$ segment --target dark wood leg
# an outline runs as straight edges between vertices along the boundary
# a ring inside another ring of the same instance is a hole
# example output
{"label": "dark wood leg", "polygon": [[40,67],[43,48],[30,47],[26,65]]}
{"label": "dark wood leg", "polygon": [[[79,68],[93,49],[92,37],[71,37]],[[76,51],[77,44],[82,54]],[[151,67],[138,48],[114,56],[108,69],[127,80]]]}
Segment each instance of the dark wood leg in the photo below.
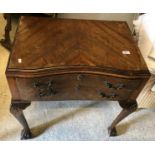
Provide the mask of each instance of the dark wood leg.
{"label": "dark wood leg", "polygon": [[11,50],[12,44],[11,45],[10,32],[12,27],[11,26],[11,14],[10,13],[6,13],[3,15],[6,20],[7,24],[6,22],[5,30],[4,39],[1,39],[0,42],[2,45],[2,47],[3,45],[6,49]]}
{"label": "dark wood leg", "polygon": [[31,104],[31,102],[24,101],[14,100],[13,100],[11,104],[10,111],[14,116],[20,123],[23,127],[23,129],[21,133],[21,137],[22,141],[24,139],[28,139],[32,137],[32,135],[29,127],[25,117],[23,113],[23,110]]}
{"label": "dark wood leg", "polygon": [[109,136],[117,136],[117,134],[116,125],[122,120],[130,114],[134,112],[135,110],[136,112],[137,106],[137,102],[132,100],[133,101],[129,100],[127,101],[119,101],[120,106],[123,108],[122,110],[112,123],[110,127],[108,129]]}

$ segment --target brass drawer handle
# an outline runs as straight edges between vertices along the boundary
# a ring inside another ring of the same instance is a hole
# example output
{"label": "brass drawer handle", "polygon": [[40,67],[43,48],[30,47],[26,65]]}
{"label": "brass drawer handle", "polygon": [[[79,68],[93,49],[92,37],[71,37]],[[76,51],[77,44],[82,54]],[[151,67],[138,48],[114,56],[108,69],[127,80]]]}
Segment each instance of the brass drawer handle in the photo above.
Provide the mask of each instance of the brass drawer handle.
{"label": "brass drawer handle", "polygon": [[80,81],[84,78],[84,75],[83,74],[79,74],[78,76],[77,74],[77,80]]}
{"label": "brass drawer handle", "polygon": [[109,81],[104,81],[104,85],[108,88],[117,90],[125,88],[125,85],[122,83],[121,83],[114,85],[108,82]]}
{"label": "brass drawer handle", "polygon": [[113,89],[114,87],[112,86],[114,85],[108,82],[109,81],[104,81],[104,85],[108,88]]}
{"label": "brass drawer handle", "polygon": [[104,92],[100,92],[100,96],[104,98],[106,98],[106,94]]}
{"label": "brass drawer handle", "polygon": [[109,93],[111,94],[107,95],[107,97],[113,99],[119,96],[115,93]]}
{"label": "brass drawer handle", "polygon": [[109,98],[113,99],[117,97],[119,96],[115,93],[105,94],[107,93],[101,92],[100,91],[100,96],[104,98]]}
{"label": "brass drawer handle", "polygon": [[118,90],[119,89],[125,88],[125,84],[121,83],[119,84],[118,84],[114,87]]}
{"label": "brass drawer handle", "polygon": [[41,82],[34,82],[33,85],[34,88],[38,89],[38,95],[41,97],[49,96],[54,95],[57,93],[54,89],[53,86],[53,82],[51,81],[49,81],[45,83]]}

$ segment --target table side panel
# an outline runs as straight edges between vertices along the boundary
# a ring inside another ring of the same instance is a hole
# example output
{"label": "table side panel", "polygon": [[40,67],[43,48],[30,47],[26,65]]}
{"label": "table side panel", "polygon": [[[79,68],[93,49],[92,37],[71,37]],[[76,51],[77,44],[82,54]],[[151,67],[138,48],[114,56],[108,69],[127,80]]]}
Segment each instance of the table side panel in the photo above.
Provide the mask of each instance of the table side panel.
{"label": "table side panel", "polygon": [[[132,95],[132,98],[137,95],[140,91],[136,91],[142,84],[143,83],[143,79],[128,79],[118,78],[107,76],[96,75],[86,74],[63,74],[65,75],[60,75],[44,77],[36,78],[17,78],[16,83],[17,81],[17,86],[22,100],[106,100],[124,100],[130,98]],[[123,88],[118,88],[121,87]]]}

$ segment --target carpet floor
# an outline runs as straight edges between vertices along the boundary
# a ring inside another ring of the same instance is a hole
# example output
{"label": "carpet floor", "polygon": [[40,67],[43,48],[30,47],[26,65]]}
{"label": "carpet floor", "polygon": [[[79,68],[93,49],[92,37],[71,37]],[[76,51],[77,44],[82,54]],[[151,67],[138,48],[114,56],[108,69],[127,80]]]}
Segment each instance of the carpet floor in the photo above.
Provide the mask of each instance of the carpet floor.
{"label": "carpet floor", "polygon": [[[109,141],[128,140],[155,140],[155,110],[147,109],[140,109],[136,112],[129,116],[125,119],[117,126],[118,136],[114,137],[109,137],[108,135],[107,128],[118,113],[121,109],[117,102],[107,102],[77,101],[58,101],[56,102],[32,102],[32,105],[25,110],[24,112],[32,131],[34,138],[30,141],[63,141],[101,141],[105,140]],[[0,132],[0,140],[20,140],[20,135],[21,127],[17,121],[5,110],[1,113],[0,122],[1,129]]]}

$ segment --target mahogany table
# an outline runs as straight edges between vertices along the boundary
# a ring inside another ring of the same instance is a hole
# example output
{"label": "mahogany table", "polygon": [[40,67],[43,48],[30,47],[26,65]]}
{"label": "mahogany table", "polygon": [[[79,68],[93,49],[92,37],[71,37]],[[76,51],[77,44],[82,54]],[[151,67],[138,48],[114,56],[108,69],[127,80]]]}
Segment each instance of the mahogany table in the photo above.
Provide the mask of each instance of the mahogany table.
{"label": "mahogany table", "polygon": [[82,100],[112,100],[117,101],[122,108],[122,110],[108,129],[110,136],[117,136],[116,126],[121,120],[137,109],[137,104],[136,99],[150,77],[150,74],[137,46],[133,39],[130,31],[126,22],[85,20],[61,19],[56,19],[32,17],[26,17],[22,16],[20,20],[6,71],[6,75],[12,96],[12,101],[10,109],[11,113],[16,117],[23,127],[21,139],[27,139],[32,137],[31,131],[22,111],[31,104],[31,101]]}

